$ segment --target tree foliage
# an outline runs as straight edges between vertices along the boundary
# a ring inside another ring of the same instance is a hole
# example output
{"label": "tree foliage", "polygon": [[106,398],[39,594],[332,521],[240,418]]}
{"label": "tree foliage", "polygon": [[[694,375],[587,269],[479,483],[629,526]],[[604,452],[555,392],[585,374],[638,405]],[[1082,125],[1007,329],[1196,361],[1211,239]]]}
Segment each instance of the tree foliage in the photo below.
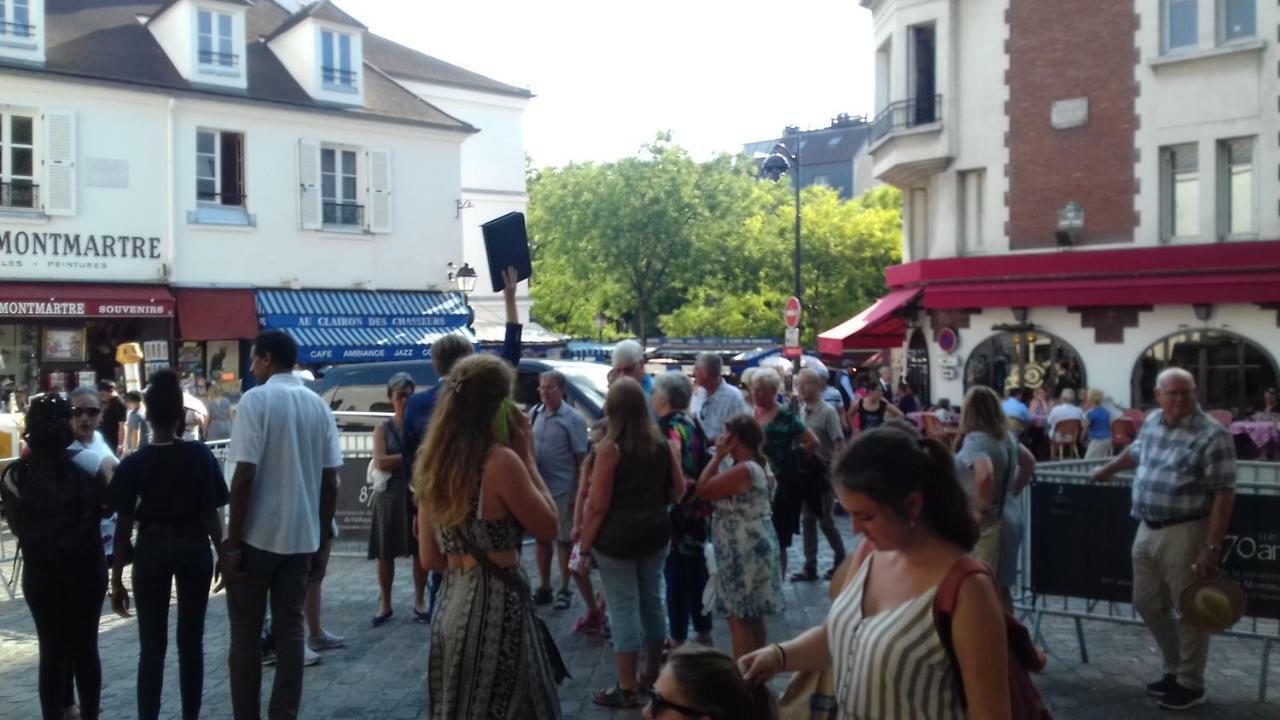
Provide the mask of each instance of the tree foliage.
{"label": "tree foliage", "polygon": [[[794,205],[789,185],[757,181],[748,158],[723,156],[701,164],[662,134],[637,157],[604,164],[577,164],[530,173],[529,227],[535,270],[532,288],[535,318],[550,328],[580,337],[595,335],[598,313],[644,339],[661,333],[674,336],[781,336],[783,306],[793,291]],[[815,185],[802,191],[802,266],[805,342],[812,342],[814,334],[851,316],[883,293],[883,270],[900,259],[901,193],[891,188],[878,188],[852,201],[841,201],[833,190]]]}

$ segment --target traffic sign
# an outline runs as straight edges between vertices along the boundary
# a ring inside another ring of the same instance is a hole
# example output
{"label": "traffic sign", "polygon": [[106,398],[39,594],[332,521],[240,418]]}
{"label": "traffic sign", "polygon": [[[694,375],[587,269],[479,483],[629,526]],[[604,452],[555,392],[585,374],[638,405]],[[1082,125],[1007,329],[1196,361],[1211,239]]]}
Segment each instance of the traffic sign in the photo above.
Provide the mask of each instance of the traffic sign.
{"label": "traffic sign", "polygon": [[784,357],[793,359],[801,357],[802,353],[802,349],[800,343],[800,335],[799,328],[786,328],[784,340]]}
{"label": "traffic sign", "polygon": [[801,305],[800,300],[796,297],[792,296],[787,301],[785,308],[784,315],[787,327],[793,329],[798,327],[801,316]]}

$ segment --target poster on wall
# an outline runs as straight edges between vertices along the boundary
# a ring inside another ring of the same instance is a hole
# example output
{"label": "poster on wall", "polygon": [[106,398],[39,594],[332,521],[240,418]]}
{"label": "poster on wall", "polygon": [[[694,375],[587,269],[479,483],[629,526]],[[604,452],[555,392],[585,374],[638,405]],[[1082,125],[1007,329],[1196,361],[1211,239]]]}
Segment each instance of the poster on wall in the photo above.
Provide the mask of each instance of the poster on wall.
{"label": "poster on wall", "polygon": [[156,341],[147,341],[143,343],[144,347],[144,357],[146,361],[152,362],[169,360],[169,342],[162,340]]}
{"label": "poster on wall", "polygon": [[184,343],[178,348],[177,359],[177,371],[185,378],[204,374],[204,356],[203,347],[196,343]]}
{"label": "poster on wall", "polygon": [[97,379],[97,373],[91,370],[86,371],[80,371],[76,373],[77,383],[77,387],[96,387]]}
{"label": "poster on wall", "polygon": [[54,371],[49,374],[49,392],[62,392],[66,390],[67,374],[60,371]]}
{"label": "poster on wall", "polygon": [[223,382],[235,380],[238,376],[240,364],[238,341],[212,341],[207,343],[207,370],[206,377],[212,382]]}
{"label": "poster on wall", "polygon": [[65,362],[84,362],[85,338],[83,329],[67,329],[45,328],[42,346],[42,353],[44,361]]}

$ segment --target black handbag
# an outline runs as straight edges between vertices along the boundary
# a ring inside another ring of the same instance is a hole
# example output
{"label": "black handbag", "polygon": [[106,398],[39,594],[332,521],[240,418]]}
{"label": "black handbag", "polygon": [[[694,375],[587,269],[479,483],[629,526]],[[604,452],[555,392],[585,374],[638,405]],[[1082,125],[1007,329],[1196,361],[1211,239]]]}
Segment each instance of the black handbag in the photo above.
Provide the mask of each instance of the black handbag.
{"label": "black handbag", "polygon": [[562,684],[564,680],[572,678],[556,644],[545,622],[537,613],[532,600],[532,588],[514,568],[503,568],[497,565],[464,532],[459,534],[469,553],[486,573],[496,577],[513,592],[519,596],[527,612],[528,618],[533,625],[547,664],[557,685]]}

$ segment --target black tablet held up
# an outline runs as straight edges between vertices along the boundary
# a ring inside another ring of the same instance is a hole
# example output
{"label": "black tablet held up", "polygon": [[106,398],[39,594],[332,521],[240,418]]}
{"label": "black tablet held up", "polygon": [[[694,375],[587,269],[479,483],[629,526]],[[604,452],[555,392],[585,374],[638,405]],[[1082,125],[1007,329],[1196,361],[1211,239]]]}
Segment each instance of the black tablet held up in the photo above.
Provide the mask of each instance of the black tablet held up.
{"label": "black tablet held up", "polygon": [[481,225],[494,292],[502,292],[504,285],[502,274],[504,268],[511,266],[516,267],[518,280],[527,280],[531,275],[531,262],[524,214],[519,212],[511,212]]}

